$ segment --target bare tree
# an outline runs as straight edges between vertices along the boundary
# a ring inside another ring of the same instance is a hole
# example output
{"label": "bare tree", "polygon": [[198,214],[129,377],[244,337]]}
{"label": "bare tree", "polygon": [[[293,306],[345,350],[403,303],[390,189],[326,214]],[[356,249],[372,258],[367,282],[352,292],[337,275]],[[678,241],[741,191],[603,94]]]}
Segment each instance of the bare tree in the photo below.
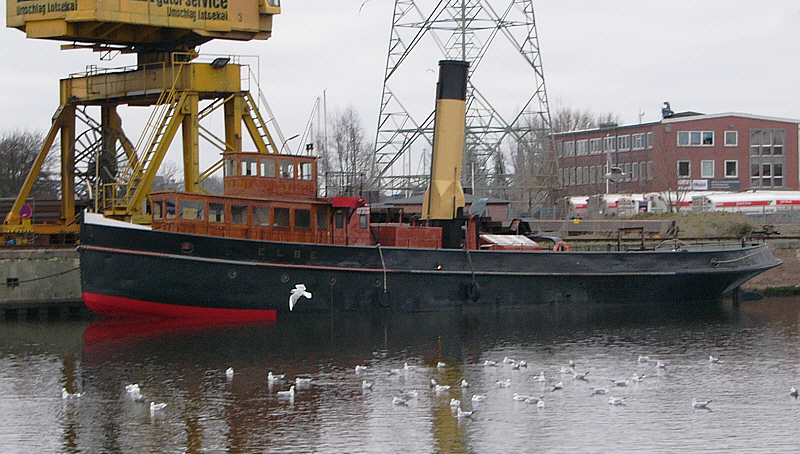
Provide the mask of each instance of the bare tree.
{"label": "bare tree", "polygon": [[179,191],[184,188],[183,173],[181,167],[173,161],[165,161],[159,168],[157,173],[153,180],[151,187],[151,191]]}
{"label": "bare tree", "polygon": [[[21,189],[26,178],[43,144],[44,138],[40,132],[16,131],[4,133],[0,138],[0,179],[0,197],[16,197]],[[47,157],[30,192],[30,196],[43,199],[57,199],[59,195],[60,180],[57,176],[57,170],[58,154],[51,151]]]}
{"label": "bare tree", "polygon": [[329,196],[337,194],[358,193],[365,183],[372,176],[374,169],[374,158],[371,145],[367,142],[363,125],[358,115],[352,106],[342,111],[337,111],[330,123],[330,142],[319,141],[318,150],[320,154],[320,173],[326,177],[325,185]]}
{"label": "bare tree", "polygon": [[609,113],[597,114],[587,110],[575,109],[556,102],[555,107],[551,113],[553,132],[555,133],[597,128],[600,124],[613,123],[619,123],[620,119],[618,114]]}

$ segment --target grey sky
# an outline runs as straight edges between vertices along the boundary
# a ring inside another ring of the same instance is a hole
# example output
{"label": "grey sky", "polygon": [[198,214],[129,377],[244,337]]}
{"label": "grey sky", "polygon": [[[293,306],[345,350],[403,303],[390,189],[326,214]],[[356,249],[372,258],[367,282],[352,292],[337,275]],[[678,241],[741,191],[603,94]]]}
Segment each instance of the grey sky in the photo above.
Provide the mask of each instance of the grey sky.
{"label": "grey sky", "polygon": [[[668,100],[675,111],[693,110],[706,113],[739,112],[786,118],[799,118],[800,85],[797,81],[800,40],[800,1],[686,1],[593,1],[563,0],[534,2],[542,60],[550,102],[600,113],[618,113],[625,124],[637,122],[640,110],[644,121],[658,121],[661,103]],[[326,92],[329,113],[352,105],[361,117],[370,140],[374,139],[394,3],[388,0],[370,0],[358,11],[364,0],[318,1],[282,0],[282,14],[275,17],[272,40],[237,43],[218,41],[202,46],[201,53],[259,55],[262,87],[286,137],[303,132],[316,98]],[[3,27],[0,54],[5,65],[0,74],[0,131],[23,129],[46,130],[58,102],[58,79],[85,70],[86,65],[122,66],[134,63],[133,56],[124,56],[110,62],[100,62],[98,55],[86,50],[60,51],[58,42],[25,39],[23,32]],[[435,76],[426,69],[435,68],[439,56],[433,56],[427,66],[418,68],[419,78],[409,78],[407,90],[420,93],[406,101],[422,111],[433,107]],[[512,104],[531,95],[514,90],[493,100],[498,109],[516,108]],[[487,90],[529,83],[498,78],[498,85]],[[419,0],[419,6],[429,9],[434,2]],[[507,0],[496,0],[494,4],[505,7]]]}

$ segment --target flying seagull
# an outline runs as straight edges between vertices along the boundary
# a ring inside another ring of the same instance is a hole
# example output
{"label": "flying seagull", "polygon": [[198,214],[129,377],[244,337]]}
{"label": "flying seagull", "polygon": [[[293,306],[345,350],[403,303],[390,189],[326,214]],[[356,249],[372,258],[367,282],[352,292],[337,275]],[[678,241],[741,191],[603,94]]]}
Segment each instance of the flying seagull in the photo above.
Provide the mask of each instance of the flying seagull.
{"label": "flying seagull", "polygon": [[306,288],[304,284],[296,284],[295,288],[291,290],[289,298],[289,310],[292,311],[295,305],[301,296],[310,299],[312,298],[312,294],[306,291]]}

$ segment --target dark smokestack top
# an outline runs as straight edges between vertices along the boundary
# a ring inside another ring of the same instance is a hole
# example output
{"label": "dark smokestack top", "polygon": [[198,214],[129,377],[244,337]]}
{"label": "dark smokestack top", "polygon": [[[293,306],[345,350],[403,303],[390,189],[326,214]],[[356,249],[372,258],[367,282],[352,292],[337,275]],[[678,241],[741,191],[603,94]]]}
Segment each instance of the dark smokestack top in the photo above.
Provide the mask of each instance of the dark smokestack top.
{"label": "dark smokestack top", "polygon": [[439,63],[439,80],[437,84],[437,100],[442,99],[449,99],[466,100],[467,79],[469,63],[465,61],[449,60],[441,60]]}

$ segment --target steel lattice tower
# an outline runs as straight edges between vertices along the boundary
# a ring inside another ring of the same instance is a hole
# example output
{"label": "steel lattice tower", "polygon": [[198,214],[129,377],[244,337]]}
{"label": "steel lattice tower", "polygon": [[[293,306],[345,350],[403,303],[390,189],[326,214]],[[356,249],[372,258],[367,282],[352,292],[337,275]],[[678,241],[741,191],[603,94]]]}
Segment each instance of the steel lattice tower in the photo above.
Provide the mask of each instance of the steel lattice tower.
{"label": "steel lattice tower", "polygon": [[[528,204],[542,202],[543,194],[557,187],[557,165],[553,151],[551,122],[540,55],[532,1],[511,1],[500,11],[487,0],[441,0],[425,13],[424,0],[396,0],[377,130],[375,159],[376,171],[372,186],[385,192],[416,191],[427,186],[425,170],[413,174],[404,163],[430,152],[433,141],[433,111],[411,112],[404,107],[404,101],[420,95],[401,93],[411,85],[418,91],[424,76],[409,74],[403,70],[418,56],[433,68],[439,58],[463,60],[470,62],[463,169],[464,187],[473,187],[474,193],[504,195],[519,200],[508,191],[528,191]],[[515,93],[501,93],[507,80],[497,80],[497,76],[513,66],[516,70],[513,77],[523,83]],[[517,110],[503,114],[492,106],[492,96],[512,98]],[[512,176],[504,169],[503,161],[512,158],[516,174]],[[501,44],[511,45],[500,49]],[[433,88],[428,88],[432,98]]]}

